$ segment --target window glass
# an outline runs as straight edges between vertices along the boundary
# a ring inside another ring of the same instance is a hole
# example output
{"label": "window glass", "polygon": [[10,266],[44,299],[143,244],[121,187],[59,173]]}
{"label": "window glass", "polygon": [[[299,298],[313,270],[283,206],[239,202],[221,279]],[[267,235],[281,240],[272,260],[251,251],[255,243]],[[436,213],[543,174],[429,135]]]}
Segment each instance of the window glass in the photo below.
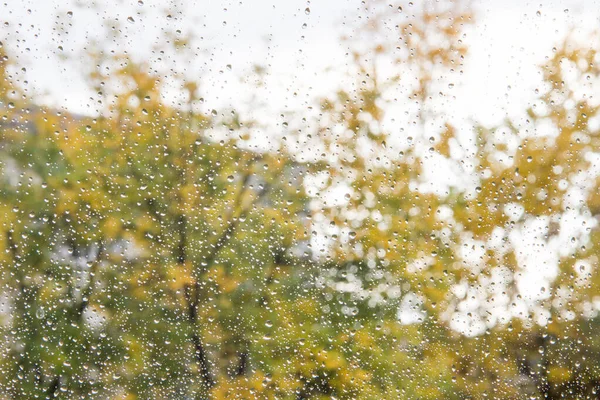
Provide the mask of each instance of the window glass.
{"label": "window glass", "polygon": [[0,399],[555,399],[598,398],[600,389],[600,229],[600,135],[598,2],[594,1],[341,1],[152,1],[9,0],[0,6]]}

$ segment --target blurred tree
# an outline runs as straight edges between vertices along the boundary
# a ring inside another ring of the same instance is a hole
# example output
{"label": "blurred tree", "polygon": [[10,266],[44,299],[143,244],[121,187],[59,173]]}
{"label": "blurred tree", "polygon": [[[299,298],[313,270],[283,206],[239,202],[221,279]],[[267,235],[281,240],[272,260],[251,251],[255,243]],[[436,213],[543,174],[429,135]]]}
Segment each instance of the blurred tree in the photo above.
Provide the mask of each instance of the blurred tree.
{"label": "blurred tree", "polygon": [[[595,222],[588,217],[594,214],[598,184],[591,160],[597,157],[596,142],[598,103],[590,97],[598,74],[596,50],[567,39],[543,68],[545,82],[536,105],[527,111],[528,118],[520,126],[510,121],[492,130],[477,126],[472,132],[457,129],[434,112],[444,107],[431,102],[431,88],[445,76],[444,69],[460,68],[465,49],[461,38],[470,16],[458,13],[455,5],[431,11],[425,5],[415,21],[402,26],[379,14],[375,28],[394,26],[411,39],[399,42],[397,50],[406,45],[410,59],[389,57],[395,47],[376,42],[373,47],[355,52],[357,84],[323,101],[316,134],[324,151],[312,174],[322,182],[313,208],[326,220],[322,232],[327,242],[322,260],[334,270],[321,278],[339,300],[338,310],[379,328],[399,321],[423,329],[421,376],[411,376],[411,383],[427,382],[407,395],[416,398],[513,398],[523,396],[538,398],[594,397],[599,389],[594,329],[596,316]],[[417,70],[417,88],[409,98],[418,100],[417,110],[400,135],[389,130],[387,99],[397,100],[397,86],[414,77]],[[552,265],[531,265],[521,244],[535,223],[543,224],[540,246],[556,256],[560,269],[554,273]],[[429,190],[434,160],[470,184],[437,183],[437,190]],[[374,340],[372,357],[384,365],[397,356],[396,348]],[[412,370],[414,359],[380,372],[384,377],[396,370]],[[583,224],[569,240],[559,234],[572,230],[575,223]],[[446,367],[438,370],[443,364],[440,349],[448,349]],[[339,197],[335,202],[322,201],[321,193]],[[533,269],[542,280],[531,283]],[[407,66],[406,75],[384,72],[401,70]],[[542,291],[533,294],[526,284]],[[439,30],[444,31],[440,47]],[[589,194],[588,202],[579,200]]]}
{"label": "blurred tree", "polygon": [[[196,393],[202,397],[242,375],[246,385],[265,391],[264,372],[256,371],[254,354],[266,351],[257,348],[267,330],[264,320],[279,321],[267,298],[310,270],[291,269],[289,263],[307,258],[298,248],[306,234],[305,207],[299,179],[302,168],[281,154],[257,154],[242,149],[226,137],[227,126],[219,127],[213,118],[168,107],[161,102],[160,81],[142,66],[120,56],[104,61],[120,66],[108,75],[93,78],[125,89],[112,99],[108,115],[95,118],[69,116],[43,109],[20,109],[5,116],[2,131],[2,188],[3,276],[11,297],[11,320],[5,331],[10,351],[4,359],[4,391],[12,397],[80,397],[91,393],[100,398],[129,395],[177,398]],[[295,286],[276,300],[295,302]],[[197,100],[191,87],[190,104]],[[24,112],[27,123],[18,122]]]}
{"label": "blurred tree", "polygon": [[[199,84],[188,80],[179,87],[188,100],[169,107],[159,74],[123,55],[95,51],[89,83],[98,95],[100,116],[75,116],[28,103],[16,83],[10,58],[0,46],[0,272],[3,306],[0,398],[344,399],[593,398],[600,389],[598,321],[598,175],[593,166],[598,154],[598,104],[590,94],[598,84],[597,52],[568,38],[547,61],[538,100],[522,122],[509,121],[498,127],[455,128],[437,99],[440,88],[455,84],[466,50],[463,38],[472,19],[468,7],[452,1],[400,9],[375,1],[368,4],[370,19],[363,31],[375,38],[366,49],[357,45],[350,74],[356,84],[322,100],[311,134],[272,143],[269,151],[251,151],[245,139],[258,121],[246,121],[235,112],[197,112]],[[555,255],[557,266],[531,265],[522,243],[526,238]],[[399,103],[398,88],[408,87],[406,121],[390,120],[388,110]],[[462,183],[444,182],[432,191],[435,162],[458,175]],[[185,52],[185,40],[172,45]],[[380,33],[391,26],[391,38]]]}

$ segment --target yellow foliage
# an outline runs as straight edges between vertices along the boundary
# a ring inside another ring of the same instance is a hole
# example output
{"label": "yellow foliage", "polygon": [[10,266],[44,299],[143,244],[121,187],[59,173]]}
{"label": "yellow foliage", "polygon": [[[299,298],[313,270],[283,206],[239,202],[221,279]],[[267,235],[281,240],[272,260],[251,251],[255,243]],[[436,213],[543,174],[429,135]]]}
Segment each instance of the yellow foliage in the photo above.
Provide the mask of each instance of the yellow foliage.
{"label": "yellow foliage", "polygon": [[144,215],[137,217],[135,223],[136,221],[136,228],[141,231],[146,231],[156,233],[158,232],[160,228],[157,224],[149,215],[145,214]]}
{"label": "yellow foliage", "polygon": [[372,333],[368,331],[364,330],[358,330],[355,334],[354,338],[357,345],[362,348],[367,349],[368,349],[375,345],[374,339]]}
{"label": "yellow foliage", "polygon": [[182,289],[186,285],[191,285],[194,281],[192,275],[192,268],[190,263],[184,265],[177,264],[171,266],[167,268],[167,274],[169,278],[169,287],[174,290]]}
{"label": "yellow foliage", "polygon": [[559,366],[553,366],[548,368],[548,378],[551,383],[557,384],[561,384],[569,381],[572,375],[572,371],[568,368]]}
{"label": "yellow foliage", "polygon": [[48,283],[41,288],[39,293],[39,297],[42,303],[49,302],[54,299],[59,298],[64,295],[67,291],[67,286],[61,287],[51,282]]}
{"label": "yellow foliage", "polygon": [[68,212],[75,212],[78,207],[78,194],[73,190],[63,187],[60,192],[56,206],[56,211],[61,214]]}
{"label": "yellow foliage", "polygon": [[214,267],[211,273],[211,277],[224,293],[231,293],[239,286],[239,282],[235,278],[229,274],[227,274],[222,265]]}
{"label": "yellow foliage", "polygon": [[102,230],[105,236],[109,238],[117,238],[122,230],[122,224],[118,218],[109,216],[103,221],[102,226]]}
{"label": "yellow foliage", "polygon": [[116,400],[135,400],[139,397],[132,393],[124,393],[124,394],[116,396],[115,399]]}
{"label": "yellow foliage", "polygon": [[319,363],[323,363],[327,369],[336,370],[345,366],[346,363],[343,357],[339,352],[335,351],[322,351],[317,354],[316,359]]}
{"label": "yellow foliage", "polygon": [[314,317],[319,314],[318,306],[313,300],[309,299],[299,299],[295,305],[296,310],[302,315],[309,317]]}

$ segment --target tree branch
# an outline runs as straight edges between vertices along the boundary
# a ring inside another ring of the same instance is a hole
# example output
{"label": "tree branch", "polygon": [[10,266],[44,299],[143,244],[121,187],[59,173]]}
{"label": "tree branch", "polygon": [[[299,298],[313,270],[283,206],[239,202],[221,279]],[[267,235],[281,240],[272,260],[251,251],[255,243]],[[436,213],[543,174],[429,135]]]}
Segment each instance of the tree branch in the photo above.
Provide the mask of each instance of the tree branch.
{"label": "tree branch", "polygon": [[236,376],[242,376],[246,375],[247,371],[249,355],[249,351],[245,348],[239,355],[239,360],[238,365],[236,371]]}
{"label": "tree branch", "polygon": [[197,332],[194,332],[192,336],[192,341],[194,345],[194,352],[195,358],[200,367],[200,373],[202,378],[204,382],[205,387],[208,389],[212,388],[216,383],[212,374],[210,370],[210,364],[207,357],[206,352],[202,343],[200,336]]}
{"label": "tree branch", "polygon": [[55,376],[51,382],[46,392],[46,399],[54,399],[58,398],[58,393],[60,386],[60,376]]}
{"label": "tree branch", "polygon": [[[200,299],[200,271],[196,269],[194,279],[193,290],[188,284],[184,288],[184,295],[187,305],[188,322],[191,324],[193,330],[192,339],[194,350],[195,360],[199,365],[202,378],[207,389],[211,388],[216,384],[215,379],[211,371],[210,364],[198,330],[198,311]],[[241,218],[243,218],[256,203],[261,198],[266,194],[268,188],[264,188],[248,207],[244,208],[235,219],[233,215],[240,206],[251,176],[249,172],[244,177],[240,190],[235,200],[230,214],[228,218],[229,223],[223,231],[213,246],[212,250],[201,265],[207,268],[212,264],[222,249],[230,240],[239,224]],[[181,216],[179,220],[179,230],[180,238],[177,250],[177,257],[178,263],[182,264],[186,262],[185,247],[187,243],[185,225],[185,217]]]}
{"label": "tree branch", "polygon": [[95,276],[96,278],[99,263],[104,251],[104,246],[101,240],[99,246],[98,252],[95,259],[90,267],[89,276],[89,280],[88,284],[82,293],[82,297],[80,302],[76,310],[76,319],[81,322],[85,311],[89,304],[91,295],[96,281]]}

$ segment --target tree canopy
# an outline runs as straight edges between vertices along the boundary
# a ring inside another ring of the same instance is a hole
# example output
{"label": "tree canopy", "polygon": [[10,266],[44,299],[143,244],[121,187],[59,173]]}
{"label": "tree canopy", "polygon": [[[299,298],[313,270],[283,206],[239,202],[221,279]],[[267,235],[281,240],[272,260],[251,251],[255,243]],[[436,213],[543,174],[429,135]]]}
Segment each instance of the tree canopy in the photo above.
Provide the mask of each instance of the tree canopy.
{"label": "tree canopy", "polygon": [[[598,159],[599,104],[593,96],[599,75],[597,50],[567,36],[540,67],[545,82],[524,121],[506,120],[498,126],[455,126],[436,102],[437,88],[461,69],[469,49],[462,40],[474,17],[467,9],[454,3],[424,10],[395,25],[393,39],[382,39],[395,10],[374,13],[360,31],[375,38],[368,47],[354,46],[347,74],[352,84],[315,101],[309,112],[290,111],[290,128],[262,150],[248,146],[249,131],[262,125],[236,111],[202,113],[196,107],[202,82],[186,81],[179,90],[188,100],[174,106],[165,100],[164,77],[122,52],[89,52],[90,63],[112,66],[91,71],[88,86],[98,93],[101,111],[96,115],[78,115],[48,107],[24,93],[12,74],[18,66],[6,46],[0,48],[0,286],[1,299],[0,398],[185,399],[362,399],[597,398],[600,387],[599,285],[598,256],[600,237],[596,220],[600,210]],[[549,255],[556,265],[527,256],[527,245]],[[391,105],[415,104],[390,124]],[[450,172],[456,180],[432,184],[431,175]]]}

